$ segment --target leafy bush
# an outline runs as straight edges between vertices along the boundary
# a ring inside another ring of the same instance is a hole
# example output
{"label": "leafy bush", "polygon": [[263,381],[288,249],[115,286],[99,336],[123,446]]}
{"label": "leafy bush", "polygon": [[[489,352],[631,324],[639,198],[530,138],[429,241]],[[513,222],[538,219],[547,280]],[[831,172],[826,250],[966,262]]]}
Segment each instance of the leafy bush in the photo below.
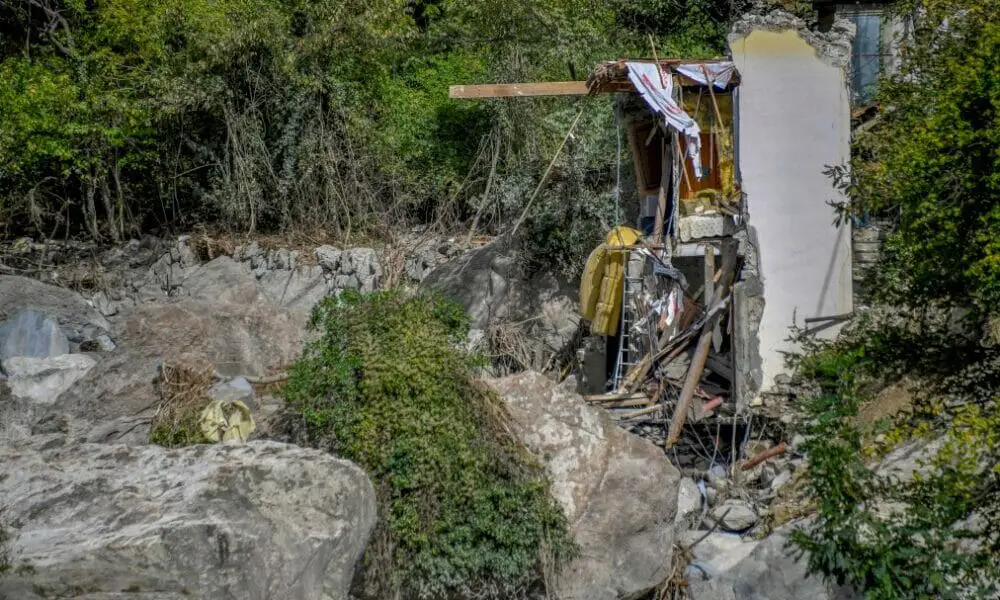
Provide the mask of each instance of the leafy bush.
{"label": "leafy bush", "polygon": [[[814,529],[799,532],[794,539],[810,553],[810,569],[851,583],[871,599],[962,598],[996,597],[1000,583],[1000,446],[996,432],[1000,422],[1000,348],[994,327],[1000,291],[1000,255],[996,241],[1000,215],[995,198],[1000,191],[1000,159],[994,149],[1000,139],[1000,78],[1000,1],[907,0],[898,4],[912,21],[899,72],[881,82],[876,98],[881,108],[878,119],[855,139],[850,167],[831,170],[837,184],[848,192],[852,201],[839,207],[842,216],[898,214],[898,225],[886,243],[883,263],[876,271],[876,300],[885,304],[834,343],[810,347],[799,363],[801,374],[818,382],[821,391],[805,403],[808,415],[809,486],[818,511]],[[897,416],[882,440],[859,428],[857,412],[880,388],[905,376],[916,382],[911,410]],[[884,475],[865,460],[904,439],[925,449],[913,479]]]}
{"label": "leafy bush", "polygon": [[880,300],[918,308],[929,302],[944,302],[975,309],[988,315],[1000,300],[1000,245],[995,234],[1000,227],[1000,209],[995,199],[1000,192],[1000,158],[994,150],[1000,139],[1000,80],[995,76],[1000,66],[1000,3],[995,0],[905,0],[898,8],[911,19],[910,38],[897,74],[880,82],[876,100],[882,109],[872,127],[856,137],[851,166],[833,170],[837,180],[851,195],[851,202],[841,208],[852,215],[898,214],[898,226],[886,243],[885,264],[878,268]]}
{"label": "leafy bush", "polygon": [[428,296],[405,297],[395,292],[360,293],[349,290],[321,302],[312,313],[311,326],[321,335],[294,365],[283,393],[291,408],[303,418],[312,441],[362,465],[374,481],[379,503],[379,527],[367,556],[366,584],[376,597],[463,597],[515,598],[540,581],[541,569],[550,560],[562,561],[574,552],[564,515],[552,499],[542,469],[509,433],[504,407],[497,397],[472,378],[472,368],[481,362],[461,349],[469,330],[461,306]]}
{"label": "leafy bush", "polygon": [[[1000,460],[1000,409],[995,401],[997,394],[996,351],[981,346],[977,337],[961,335],[948,315],[939,311],[909,313],[882,311],[867,315],[834,342],[812,342],[795,362],[802,377],[816,384],[817,393],[803,402],[807,422],[808,490],[818,512],[813,526],[792,536],[800,547],[810,552],[810,570],[856,586],[866,598],[881,600],[981,597],[1000,591],[1000,472],[996,466]],[[911,409],[892,418],[887,432],[879,436],[857,418],[864,404],[876,401],[877,392],[905,375],[916,381]],[[902,441],[928,448],[918,463],[920,470],[912,479],[879,473],[871,458],[880,458]]]}

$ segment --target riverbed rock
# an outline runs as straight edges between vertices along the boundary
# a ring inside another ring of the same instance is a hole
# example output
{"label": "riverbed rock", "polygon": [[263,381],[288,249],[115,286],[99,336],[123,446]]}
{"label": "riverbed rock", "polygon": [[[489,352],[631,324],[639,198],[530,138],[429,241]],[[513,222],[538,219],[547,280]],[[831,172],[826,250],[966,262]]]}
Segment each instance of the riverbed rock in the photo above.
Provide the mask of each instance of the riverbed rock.
{"label": "riverbed rock", "polygon": [[[421,284],[422,289],[435,290],[463,306],[470,318],[472,328],[485,330],[493,326],[516,324],[525,337],[531,341],[529,352],[540,363],[547,361],[550,356],[566,351],[574,341],[581,323],[577,307],[578,290],[576,285],[552,271],[536,273],[530,276],[524,273],[518,246],[499,239],[439,266],[425,276]],[[540,370],[545,364],[534,364]]]}
{"label": "riverbed rock", "polygon": [[266,376],[286,367],[297,357],[301,342],[301,329],[287,313],[266,304],[241,304],[187,299],[179,302],[140,305],[124,312],[116,323],[114,332],[120,345],[116,351],[102,356],[102,360],[82,379],[58,399],[51,409],[71,417],[72,433],[77,439],[98,442],[146,443],[149,425],[135,419],[151,417],[160,398],[155,384],[161,364],[202,369],[213,369],[223,376]]}
{"label": "riverbed rock", "polygon": [[56,321],[41,313],[31,310],[24,310],[12,316],[7,320],[0,323],[0,363],[14,357],[26,357],[42,359],[68,354],[70,350],[68,338],[61,330]]}
{"label": "riverbed rock", "polygon": [[50,405],[64,392],[91,370],[96,363],[95,359],[85,354],[64,354],[49,358],[37,358],[20,356],[10,358],[4,361],[4,369],[7,375],[7,383],[13,395],[25,399],[44,405]]}
{"label": "riverbed rock", "polygon": [[860,600],[860,596],[847,586],[839,586],[816,575],[809,575],[807,568],[807,556],[790,544],[789,533],[802,522],[784,526],[759,543],[738,541],[738,537],[727,534],[714,534],[696,547],[695,553],[697,564],[709,566],[706,570],[692,569],[687,570],[688,595],[693,600]]}
{"label": "riverbed rock", "polygon": [[31,311],[44,316],[54,321],[70,344],[76,345],[93,340],[111,330],[109,322],[78,293],[72,290],[41,282],[35,279],[18,276],[0,276],[0,322],[7,321],[22,311]]}
{"label": "riverbed rock", "polygon": [[759,519],[759,516],[755,509],[747,503],[739,500],[728,500],[713,507],[710,512],[711,516],[710,527],[712,523],[718,522],[723,530],[733,532],[740,532],[748,529],[756,524]]}
{"label": "riverbed rock", "polygon": [[217,598],[311,600],[347,600],[353,575],[368,542],[376,519],[375,491],[363,471],[354,464],[317,451],[271,442],[191,446],[183,449],[66,443],[64,438],[48,436],[28,447],[0,448],[5,477],[0,482],[0,502],[20,524],[14,544],[17,570],[0,581],[0,598],[77,598],[83,600]]}
{"label": "riverbed rock", "polygon": [[678,489],[680,474],[655,445],[618,427],[601,410],[588,406],[576,391],[572,378],[560,386],[539,373],[528,372],[488,381],[504,400],[512,418],[515,435],[544,463],[552,485],[552,492],[568,517],[572,534],[581,548],[582,555],[568,566],[556,581],[555,597],[594,600],[635,598],[661,584],[670,574]]}

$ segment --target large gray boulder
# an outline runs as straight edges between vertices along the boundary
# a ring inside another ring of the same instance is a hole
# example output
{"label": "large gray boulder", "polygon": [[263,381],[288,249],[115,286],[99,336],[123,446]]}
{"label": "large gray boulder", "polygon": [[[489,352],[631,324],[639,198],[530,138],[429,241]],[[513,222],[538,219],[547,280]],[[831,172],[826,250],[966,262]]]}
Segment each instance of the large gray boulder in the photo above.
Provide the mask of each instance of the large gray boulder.
{"label": "large gray boulder", "polygon": [[[850,587],[836,585],[818,575],[809,575],[807,568],[807,556],[790,544],[789,533],[800,524],[786,525],[761,542],[745,542],[733,534],[714,533],[694,547],[695,562],[687,569],[688,595],[693,600],[861,600]],[[684,541],[690,543],[702,536],[697,532],[690,532]]]}
{"label": "large gray boulder", "polygon": [[[6,381],[0,381],[0,444],[18,443],[32,434],[36,421],[49,413],[54,402],[94,367],[97,361],[88,354],[65,354],[51,358],[13,357],[3,361],[7,376]],[[55,429],[62,428],[60,423]]]}
{"label": "large gray boulder", "polygon": [[553,272],[539,273],[531,277],[524,275],[517,245],[508,243],[503,239],[498,239],[438,267],[426,275],[421,283],[421,289],[435,290],[463,306],[471,319],[471,328],[484,330],[492,326],[507,324],[518,326],[533,344],[530,350],[534,356],[537,368],[542,368],[552,354],[564,352],[574,339],[580,326],[577,287]]}
{"label": "large gray boulder", "polygon": [[369,540],[376,518],[374,489],[363,471],[354,464],[320,452],[272,442],[194,446],[170,451],[156,446],[61,445],[60,438],[49,436],[27,448],[0,448],[0,460],[5,475],[0,481],[0,502],[20,524],[14,545],[15,565],[23,567],[0,581],[0,599],[75,598],[90,600],[150,599],[347,600],[352,577]]}
{"label": "large gray boulder", "polygon": [[124,312],[116,322],[114,332],[120,346],[115,352],[105,354],[95,367],[53,403],[50,411],[69,418],[70,434],[75,438],[96,442],[120,442],[143,443],[148,439],[148,422],[160,399],[155,385],[160,363],[197,368],[211,368],[226,376],[266,376],[287,367],[297,357],[301,344],[302,330],[287,313],[266,304],[240,304],[187,299],[176,303],[139,305]]}
{"label": "large gray boulder", "polygon": [[221,256],[191,270],[183,281],[183,289],[190,297],[201,300],[241,304],[253,304],[264,300],[263,291],[258,284],[248,264],[238,262],[227,256]]}
{"label": "large gray boulder", "polygon": [[71,344],[78,345],[85,342],[94,341],[111,329],[109,322],[77,292],[29,278],[17,276],[0,276],[0,322],[8,321],[24,311],[30,311],[52,319]]}
{"label": "large gray boulder", "polygon": [[322,268],[317,265],[302,265],[290,270],[271,270],[264,273],[258,281],[268,301],[274,305],[286,309],[296,320],[304,326],[316,304],[329,293],[330,289]]}
{"label": "large gray boulder", "polygon": [[579,600],[599,600],[635,598],[661,584],[670,575],[680,473],[668,461],[662,450],[653,444],[618,427],[600,410],[587,405],[571,384],[558,385],[539,373],[527,372],[487,382],[503,397],[512,419],[515,435],[544,462],[554,495],[568,517],[573,536],[583,553],[557,577],[555,597]]}
{"label": "large gray boulder", "polygon": [[43,359],[68,354],[70,350],[68,339],[54,320],[37,311],[25,310],[14,315],[6,321],[0,323],[0,363],[14,357],[26,357]]}

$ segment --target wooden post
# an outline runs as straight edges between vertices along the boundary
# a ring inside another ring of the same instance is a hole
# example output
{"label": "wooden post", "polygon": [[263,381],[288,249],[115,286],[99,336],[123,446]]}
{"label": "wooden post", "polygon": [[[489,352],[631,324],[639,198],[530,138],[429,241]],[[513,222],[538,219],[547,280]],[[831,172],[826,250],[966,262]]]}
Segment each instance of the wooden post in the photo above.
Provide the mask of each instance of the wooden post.
{"label": "wooden post", "polygon": [[[714,327],[721,315],[718,311],[703,325],[696,349],[673,415],[665,445],[669,450],[679,439],[681,430],[687,418],[687,414],[705,366],[712,340]],[[724,295],[728,293],[735,266],[736,254],[723,252],[722,276],[710,302],[705,305],[709,310],[722,302]]]}

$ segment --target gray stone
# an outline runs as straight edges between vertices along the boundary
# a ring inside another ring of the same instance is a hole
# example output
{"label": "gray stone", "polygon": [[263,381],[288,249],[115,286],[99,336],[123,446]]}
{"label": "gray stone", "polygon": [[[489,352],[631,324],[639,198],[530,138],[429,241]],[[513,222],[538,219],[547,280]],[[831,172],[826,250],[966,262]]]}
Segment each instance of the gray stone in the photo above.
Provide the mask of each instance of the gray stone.
{"label": "gray stone", "polygon": [[78,293],[68,289],[44,283],[34,279],[17,276],[0,276],[0,321],[4,321],[23,311],[28,310],[43,314],[54,320],[71,344],[77,344],[93,339],[94,332],[106,333],[112,329],[107,319],[92,306]]}
{"label": "gray stone", "polygon": [[590,600],[638,597],[659,585],[670,575],[680,474],[669,462],[661,449],[651,443],[625,431],[612,422],[602,410],[588,406],[576,392],[572,381],[559,385],[538,373],[529,372],[489,381],[505,401],[512,420],[514,434],[544,463],[552,486],[552,493],[567,515],[573,536],[581,548],[581,556],[565,568],[555,581],[555,597]]}
{"label": "gray stone", "polygon": [[193,446],[169,451],[156,446],[115,446],[65,443],[64,438],[47,436],[28,447],[0,449],[6,476],[0,483],[0,501],[22,525],[14,545],[18,562],[31,568],[7,574],[0,583],[0,598],[31,598],[20,594],[24,589],[48,597],[106,600],[136,597],[155,599],[218,598],[312,600],[348,600],[351,582],[376,522],[374,489],[363,471],[353,464],[321,452],[270,442]]}
{"label": "gray stone", "polygon": [[699,564],[708,564],[708,580],[704,572],[691,570],[687,572],[688,594],[692,600],[860,600],[860,596],[848,587],[836,585],[808,572],[806,555],[790,545],[788,534],[796,524],[791,524],[781,528],[759,544],[754,543],[752,548],[736,542],[733,538],[719,538],[717,533],[709,537],[714,541],[699,551],[703,542],[694,549]]}
{"label": "gray stone", "polygon": [[331,272],[335,272],[339,271],[342,251],[332,246],[324,245],[316,248],[315,253],[318,264],[325,270]]}
{"label": "gray stone", "polygon": [[287,271],[269,271],[260,278],[259,284],[268,300],[276,306],[289,309],[299,322],[304,326],[314,306],[328,294],[328,287],[321,267],[315,265],[311,266],[301,266],[296,269]]}
{"label": "gray stone", "polygon": [[378,253],[372,248],[354,248],[346,250],[342,254],[340,268],[341,272],[355,276],[358,282],[358,288],[363,292],[373,292],[381,285],[382,268]]}
{"label": "gray stone", "polygon": [[53,357],[69,353],[69,340],[54,320],[38,312],[26,310],[14,315],[0,325],[0,362],[13,357],[22,357],[44,358]]}
{"label": "gray stone", "polygon": [[[575,341],[581,322],[577,309],[578,287],[553,272],[541,273],[526,278],[519,268],[520,261],[516,244],[508,244],[502,240],[497,240],[442,265],[427,274],[420,287],[429,290],[436,290],[462,305],[471,319],[473,328],[484,329],[518,323],[531,343],[530,355],[542,358],[543,363],[552,355],[565,350]],[[545,364],[537,364],[540,370]]]}
{"label": "gray stone", "polygon": [[696,513],[700,513],[702,506],[702,496],[697,484],[691,477],[685,477],[680,480],[678,488],[677,515],[676,513],[675,522],[679,523],[683,521],[688,517]]}
{"label": "gray stone", "polygon": [[101,351],[108,352],[115,350],[117,348],[117,344],[113,341],[109,335],[105,334],[100,334],[95,337],[95,341],[96,341]]}
{"label": "gray stone", "polygon": [[184,279],[183,286],[188,295],[194,298],[216,302],[251,304],[261,301],[264,297],[263,291],[246,265],[235,261],[227,256],[221,256],[191,271]]}
{"label": "gray stone", "polygon": [[902,443],[885,456],[876,468],[876,474],[881,477],[890,477],[902,482],[909,482],[913,480],[915,474],[927,474],[931,469],[929,461],[942,449],[947,439],[943,436],[931,440],[923,439],[912,440]]}
{"label": "gray stone", "polygon": [[690,547],[693,555],[693,560],[687,571],[687,579],[692,580],[707,580],[716,578],[734,568],[756,548],[759,542],[751,540],[746,542],[738,535],[720,532],[687,531],[680,535],[680,541],[684,547]]}
{"label": "gray stone", "polygon": [[728,500],[712,508],[710,512],[712,519],[710,523],[719,522],[721,527],[724,531],[737,532],[744,531],[754,526],[759,519],[759,516],[753,507],[742,501],[738,500]]}
{"label": "gray stone", "polygon": [[45,405],[52,404],[59,396],[90,371],[96,363],[94,359],[84,354],[65,354],[49,358],[39,358],[22,356],[9,358],[4,361],[4,369],[8,375],[7,383],[14,396]]}
{"label": "gray stone", "polygon": [[[160,363],[197,369],[213,368],[224,376],[266,376],[286,367],[298,356],[302,340],[300,327],[288,314],[266,304],[242,304],[186,299],[178,302],[140,305],[123,313],[112,332],[119,343],[119,349],[105,355],[89,373],[61,396],[51,409],[71,416],[73,438],[104,442],[148,440],[148,419],[155,411],[159,398],[155,385]],[[144,417],[147,422],[120,421]]]}

